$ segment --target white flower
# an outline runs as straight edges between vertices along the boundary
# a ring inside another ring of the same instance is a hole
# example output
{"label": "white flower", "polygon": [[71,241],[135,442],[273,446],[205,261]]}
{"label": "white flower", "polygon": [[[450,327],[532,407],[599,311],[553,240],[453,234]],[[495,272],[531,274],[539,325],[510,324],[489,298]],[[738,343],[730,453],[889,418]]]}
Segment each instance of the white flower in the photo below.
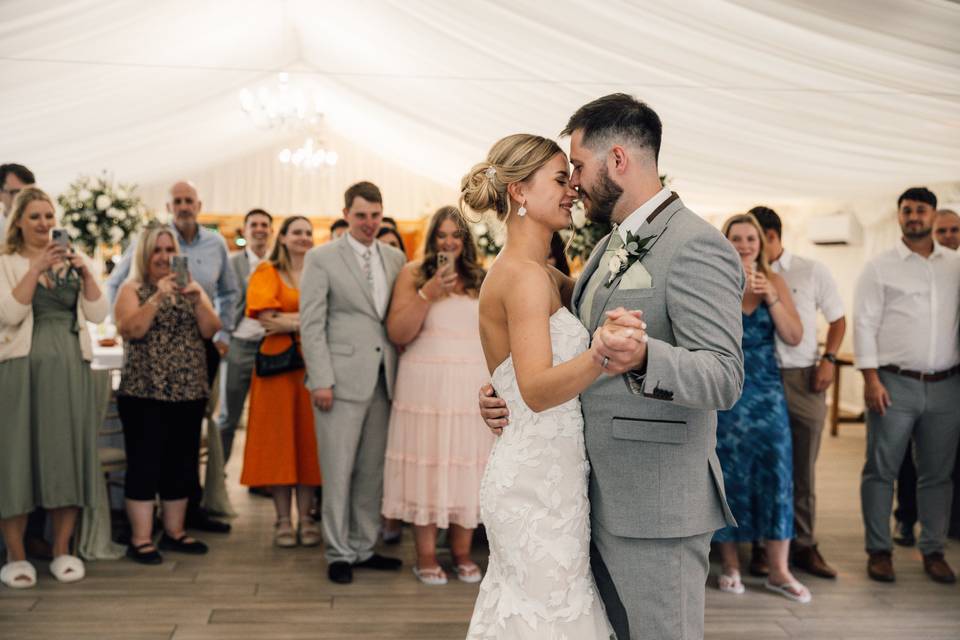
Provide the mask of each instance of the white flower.
{"label": "white flower", "polygon": [[119,218],[122,211],[114,207],[110,207],[106,212],[107,217],[115,220]]}
{"label": "white flower", "polygon": [[123,239],[125,235],[123,229],[117,226],[114,226],[109,229],[110,239],[113,244],[119,244]]}
{"label": "white flower", "polygon": [[616,253],[610,260],[608,267],[609,267],[609,272],[613,275],[619,274],[623,264],[618,255]]}
{"label": "white flower", "polygon": [[481,222],[474,226],[474,231],[478,236],[482,236],[488,233],[488,228],[486,224]]}
{"label": "white flower", "polygon": [[81,234],[79,230],[75,227],[71,226],[67,228],[67,233],[71,239],[76,240]]}
{"label": "white flower", "polygon": [[487,247],[489,243],[488,242],[487,238],[483,237],[481,237],[478,242],[481,247]]}
{"label": "white flower", "polygon": [[116,199],[120,200],[124,200],[128,199],[129,193],[123,188],[118,188],[114,195]]}
{"label": "white flower", "polygon": [[119,210],[119,212],[118,219],[122,221],[127,219],[128,215],[126,211],[124,210]]}
{"label": "white flower", "polygon": [[102,194],[97,196],[95,204],[97,209],[101,211],[105,211],[112,205],[112,200],[107,194]]}
{"label": "white flower", "polygon": [[621,263],[628,263],[628,251],[622,247],[615,252],[615,256],[619,259]]}
{"label": "white flower", "polygon": [[94,222],[91,222],[87,223],[86,228],[87,232],[91,234],[96,234],[98,229],[96,224]]}
{"label": "white flower", "polygon": [[87,189],[82,189],[77,196],[79,200],[83,203],[87,203],[92,197],[92,193]]}

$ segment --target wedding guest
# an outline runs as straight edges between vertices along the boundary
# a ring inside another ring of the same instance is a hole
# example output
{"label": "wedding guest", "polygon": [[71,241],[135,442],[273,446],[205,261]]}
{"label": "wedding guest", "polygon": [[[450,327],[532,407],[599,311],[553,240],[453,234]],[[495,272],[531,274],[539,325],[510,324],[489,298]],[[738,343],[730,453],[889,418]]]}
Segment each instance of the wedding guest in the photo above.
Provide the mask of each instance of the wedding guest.
{"label": "wedding guest", "polygon": [[398,232],[398,225],[395,219],[386,215],[381,218],[381,228],[388,228]]}
{"label": "wedding guest", "polygon": [[[166,207],[173,220],[170,228],[182,252],[188,259],[191,278],[199,284],[209,299],[215,303],[222,329],[212,338],[205,341],[208,386],[213,389],[221,358],[227,354],[231,330],[234,326],[234,316],[240,292],[234,271],[230,266],[226,242],[221,235],[200,225],[197,219],[203,205],[193,183],[181,181],[172,185]],[[200,505],[203,494],[200,484],[198,469],[189,502],[187,516],[187,528],[223,534],[230,531],[230,525],[212,518]],[[107,289],[111,300],[116,301],[120,287],[130,274],[132,247],[125,254],[107,281]],[[196,443],[199,450],[200,439]]]}
{"label": "wedding guest", "polygon": [[555,232],[551,238],[550,253],[547,260],[548,264],[556,268],[564,275],[570,276],[570,269],[565,250],[565,243],[559,233]]}
{"label": "wedding guest", "polygon": [[[441,207],[429,221],[422,259],[407,264],[397,278],[387,322],[388,337],[395,345],[406,348],[400,357],[389,430],[384,471],[383,516],[413,523],[417,558],[413,573],[427,585],[445,584],[448,578],[436,559],[437,529],[448,529],[456,576],[463,582],[480,582],[481,570],[469,557],[473,532],[479,523],[479,486],[494,438],[477,415],[473,390],[489,379],[477,329],[479,321],[478,294],[485,272],[478,262],[476,249],[468,226],[456,207]],[[452,259],[445,267],[438,264],[440,252]]]}
{"label": "wedding guest", "polygon": [[745,377],[741,398],[731,410],[718,412],[717,453],[721,463],[729,506],[738,524],[719,530],[714,536],[721,554],[722,570],[718,585],[723,592],[743,594],[737,543],[759,540],[765,541],[769,574],[764,587],[791,600],[803,603],[811,602],[811,593],[790,572],[788,562],[790,540],[794,537],[793,478],[790,425],[782,380],[776,357],[776,337],[793,348],[801,343],[804,330],[785,279],[771,269],[767,261],[763,229],[752,214],[731,216],[724,224],[723,231],[740,256],[747,278],[742,304],[744,365]]}
{"label": "wedding guest", "polygon": [[[298,541],[305,546],[314,546],[320,543],[320,531],[310,515],[316,487],[320,486],[321,478],[310,395],[304,385],[304,370],[301,361],[289,370],[272,375],[262,375],[255,370],[250,388],[250,400],[243,470],[240,483],[249,486],[268,487],[272,493],[276,514],[274,542],[278,547],[294,547]],[[247,317],[256,319],[265,331],[259,353],[270,355],[283,354],[292,348],[299,354],[299,289],[305,253],[313,247],[313,226],[307,218],[299,216],[285,218],[269,257],[251,276],[247,290]],[[291,499],[295,493],[299,523],[295,533],[292,524]]]}
{"label": "wedding guest", "polygon": [[396,371],[396,350],[387,338],[384,322],[394,281],[406,261],[403,253],[375,240],[383,213],[381,190],[370,182],[360,182],[347,189],[343,214],[350,228],[342,238],[312,249],[306,257],[301,285],[300,311],[303,353],[307,371],[306,385],[312,397],[321,468],[326,480],[322,511],[322,523],[329,580],[338,583],[351,583],[354,568],[398,570],[403,562],[373,552],[379,531],[383,484],[383,469],[389,411]]}
{"label": "wedding guest", "polygon": [[[782,242],[782,223],[777,213],[768,207],[758,206],[750,210],[764,231],[765,255],[772,271],[781,275],[789,288],[803,328],[802,342],[795,346],[789,345],[777,334],[776,348],[782,376],[792,437],[794,514],[795,534],[791,550],[793,564],[807,572],[823,578],[835,578],[837,573],[821,556],[814,533],[816,503],[815,470],[826,414],[826,389],[835,381],[837,354],[845,332],[844,307],[835,280],[823,263],[785,251]],[[819,310],[829,324],[824,351],[820,355],[817,342],[817,316]]]}
{"label": "wedding guest", "polygon": [[99,474],[89,472],[98,466],[96,442],[101,412],[95,401],[96,396],[89,364],[93,354],[86,321],[101,322],[109,311],[108,299],[102,294],[88,259],[51,240],[51,231],[57,224],[52,198],[38,188],[23,187],[14,202],[0,255],[0,386],[0,402],[4,416],[0,436],[0,469],[4,470],[0,490],[0,527],[7,552],[6,562],[0,570],[0,581],[11,588],[26,588],[36,585],[36,569],[27,561],[24,540],[29,513],[39,506],[47,510],[53,530],[51,573],[61,582],[74,582],[85,577],[84,563],[69,552],[80,508],[93,506]]}
{"label": "wedding guest", "polygon": [[406,254],[404,243],[402,238],[397,230],[389,227],[381,226],[381,227],[377,234],[377,239],[382,242],[391,246]]}
{"label": "wedding guest", "polygon": [[188,499],[196,479],[201,425],[209,393],[205,342],[221,329],[221,323],[207,294],[196,280],[191,279],[186,286],[178,287],[176,275],[171,272],[171,258],[181,254],[174,231],[165,226],[151,225],[141,235],[135,247],[132,275],[119,291],[114,311],[118,331],[124,340],[124,361],[120,385],[117,392],[117,406],[123,428],[127,463],[125,483],[126,508],[132,531],[127,556],[143,564],[159,564],[163,559],[152,540],[153,512],[157,494],[161,501],[164,532],[158,545],[160,549],[192,554],[207,553],[207,545],[186,535],[184,530]]}
{"label": "wedding guest", "polygon": [[330,227],[330,241],[338,239],[346,233],[349,227],[349,223],[343,218],[339,218],[333,222]]}
{"label": "wedding guest", "polygon": [[934,236],[936,240],[940,245],[955,251],[960,250],[960,216],[954,211],[950,209],[941,209],[937,211],[934,223]]}
{"label": "wedding guest", "polygon": [[[36,183],[35,174],[23,165],[14,163],[0,164],[0,236],[4,235],[6,219],[12,211],[14,200],[22,189],[32,186]],[[38,508],[28,516],[26,532],[24,538],[27,555],[46,560],[52,560],[52,548],[44,537],[46,526],[46,515],[43,508]]]}
{"label": "wedding guest", "polygon": [[250,277],[262,260],[266,258],[273,233],[273,218],[267,211],[257,208],[249,211],[244,218],[243,235],[245,242],[244,248],[230,256],[229,263],[234,272],[240,291],[235,316],[237,323],[231,337],[230,347],[226,356],[226,373],[223,377],[223,398],[218,423],[223,445],[225,463],[230,459],[235,435],[249,391],[256,353],[264,334],[263,326],[254,318],[246,317],[246,291]]}
{"label": "wedding guest", "polygon": [[952,484],[951,475],[960,436],[960,416],[955,409],[960,392],[960,255],[933,242],[932,231],[937,202],[935,195],[924,187],[909,188],[898,199],[898,221],[903,235],[895,247],[868,261],[858,281],[855,294],[855,363],[864,376],[867,413],[867,452],[861,480],[862,511],[865,525],[868,577],[888,583],[895,580],[889,519],[894,483],[911,440],[915,446],[913,455],[917,476],[917,507],[921,529],[918,544],[926,573],[936,582],[955,583],[955,574],[943,557]]}

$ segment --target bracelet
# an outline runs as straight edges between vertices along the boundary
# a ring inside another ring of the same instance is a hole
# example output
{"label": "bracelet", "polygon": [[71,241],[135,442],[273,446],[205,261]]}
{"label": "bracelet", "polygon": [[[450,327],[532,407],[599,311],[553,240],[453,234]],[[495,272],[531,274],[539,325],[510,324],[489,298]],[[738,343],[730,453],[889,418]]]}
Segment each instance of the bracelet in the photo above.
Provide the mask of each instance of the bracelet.
{"label": "bracelet", "polygon": [[777,297],[773,302],[768,304],[768,308],[771,308],[781,301],[780,297]]}
{"label": "bracelet", "polygon": [[831,353],[824,353],[821,357],[821,359],[831,363],[831,364],[837,365],[837,358],[835,354]]}
{"label": "bracelet", "polygon": [[429,302],[427,303],[432,302],[426,295],[423,291],[423,288],[419,288],[421,289],[417,289],[417,294],[422,300]]}

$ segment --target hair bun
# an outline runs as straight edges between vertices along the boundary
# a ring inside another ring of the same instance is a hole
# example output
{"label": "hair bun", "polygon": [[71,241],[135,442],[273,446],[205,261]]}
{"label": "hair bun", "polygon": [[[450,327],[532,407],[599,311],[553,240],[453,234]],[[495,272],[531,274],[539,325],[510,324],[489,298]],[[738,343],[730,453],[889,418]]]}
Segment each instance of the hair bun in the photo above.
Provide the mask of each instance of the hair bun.
{"label": "hair bun", "polygon": [[490,210],[495,210],[499,214],[498,204],[500,197],[496,176],[491,177],[489,169],[493,168],[489,162],[485,161],[475,164],[461,180],[461,208],[464,203],[472,210],[478,213],[483,213]]}

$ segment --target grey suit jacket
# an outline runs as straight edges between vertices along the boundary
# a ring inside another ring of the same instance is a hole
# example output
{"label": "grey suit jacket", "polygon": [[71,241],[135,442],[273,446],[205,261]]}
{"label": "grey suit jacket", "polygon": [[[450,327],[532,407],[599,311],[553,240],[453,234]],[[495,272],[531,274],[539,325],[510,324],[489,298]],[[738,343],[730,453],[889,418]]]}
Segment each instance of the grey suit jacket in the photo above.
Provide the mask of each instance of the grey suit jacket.
{"label": "grey suit jacket", "polygon": [[[312,249],[306,255],[300,286],[300,314],[302,347],[307,373],[306,384],[309,389],[333,387],[335,399],[361,402],[369,400],[376,388],[381,363],[385,372],[388,394],[392,397],[397,361],[396,350],[387,337],[383,319],[377,312],[369,285],[345,236],[339,239]],[[387,287],[390,291],[406,259],[403,253],[387,244],[377,242],[386,274]]]}
{"label": "grey suit jacket", "polygon": [[[246,298],[246,294],[249,278],[251,273],[249,261],[246,250],[232,253],[229,258],[229,263],[236,276],[240,291],[238,298],[235,316],[235,325],[239,324],[241,319],[245,316]],[[232,327],[235,331],[236,326]]]}
{"label": "grey suit jacket", "polygon": [[[602,284],[594,296],[591,335],[606,309],[620,307],[643,310],[649,339],[645,379],[629,376],[602,377],[581,395],[587,452],[592,466],[590,492],[592,513],[607,530],[618,536],[638,538],[670,538],[697,535],[735,523],[725,500],[722,474],[716,454],[716,410],[731,408],[740,397],[743,381],[742,327],[741,304],[744,278],[738,255],[720,232],[692,212],[675,195],[661,206],[658,215],[639,229],[639,236],[656,235],[641,263],[651,275],[651,288],[621,289],[619,277],[608,289]],[[577,313],[583,287],[597,268],[609,238],[603,239],[595,249],[575,289],[572,304]]]}

